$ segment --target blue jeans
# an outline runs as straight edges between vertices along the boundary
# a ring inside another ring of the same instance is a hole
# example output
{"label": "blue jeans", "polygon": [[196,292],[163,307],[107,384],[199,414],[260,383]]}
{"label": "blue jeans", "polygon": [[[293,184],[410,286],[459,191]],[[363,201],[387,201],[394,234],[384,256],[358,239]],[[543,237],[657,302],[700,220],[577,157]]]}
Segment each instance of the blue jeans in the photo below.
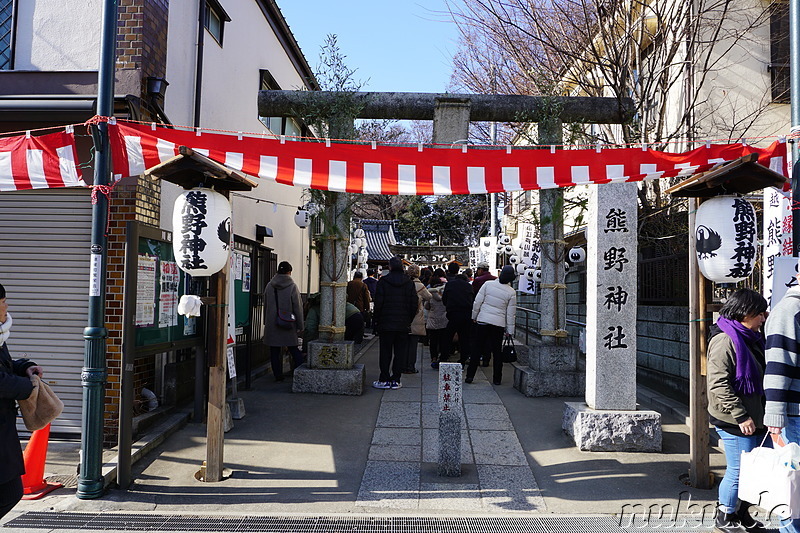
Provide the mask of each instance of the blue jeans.
{"label": "blue jeans", "polygon": [[[729,514],[736,512],[738,501],[738,493],[741,453],[751,451],[760,445],[765,436],[738,436],[727,432],[719,428],[715,428],[723,446],[726,459],[726,469],[725,474],[719,485],[719,509]],[[771,446],[771,439],[767,438],[764,446]]]}
{"label": "blue jeans", "polygon": [[[782,435],[784,442],[789,443],[791,442],[800,443],[800,417],[787,417],[785,418],[786,422],[786,427],[783,428]],[[800,533],[800,519],[789,519],[780,521],[780,527],[779,531],[782,533]]]}

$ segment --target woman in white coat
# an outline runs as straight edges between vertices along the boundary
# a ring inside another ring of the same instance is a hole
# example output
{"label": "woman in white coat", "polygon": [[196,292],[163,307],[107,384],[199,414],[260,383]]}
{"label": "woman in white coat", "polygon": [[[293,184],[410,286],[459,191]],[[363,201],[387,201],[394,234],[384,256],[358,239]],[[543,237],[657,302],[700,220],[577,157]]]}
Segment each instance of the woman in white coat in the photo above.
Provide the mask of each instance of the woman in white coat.
{"label": "woman in white coat", "polygon": [[501,351],[504,335],[512,336],[514,332],[516,309],[516,292],[511,285],[516,276],[515,270],[513,266],[508,265],[503,267],[498,279],[489,281],[483,284],[475,298],[472,310],[472,318],[476,325],[476,330],[480,345],[478,350],[473,350],[467,371],[465,382],[472,383],[481,359],[481,355],[487,356],[492,355],[493,367],[493,382],[496,386],[501,384],[503,363]]}

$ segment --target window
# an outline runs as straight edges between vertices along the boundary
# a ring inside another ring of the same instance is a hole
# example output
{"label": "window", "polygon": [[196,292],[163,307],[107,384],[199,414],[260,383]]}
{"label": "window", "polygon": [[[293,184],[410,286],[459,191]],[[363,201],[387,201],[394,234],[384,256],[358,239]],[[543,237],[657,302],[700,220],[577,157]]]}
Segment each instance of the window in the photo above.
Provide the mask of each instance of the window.
{"label": "window", "polygon": [[775,0],[770,7],[770,38],[771,60],[769,67],[771,82],[772,102],[777,103],[790,103],[790,52],[789,29],[789,3],[785,0]]}
{"label": "window", "polygon": [[[290,117],[265,117],[259,116],[259,119],[268,130],[275,135],[285,135],[289,137],[309,136],[309,131],[301,122]],[[260,70],[260,79],[259,90],[279,90],[282,89],[268,70]]]}
{"label": "window", "polygon": [[224,26],[225,22],[230,22],[231,20],[220,4],[217,0],[207,0],[205,8],[205,18],[204,23],[205,27],[214,38],[220,46],[222,46],[223,40]]}
{"label": "window", "polygon": [[13,17],[15,8],[15,4],[14,0],[0,0],[0,70],[9,70],[13,69]]}

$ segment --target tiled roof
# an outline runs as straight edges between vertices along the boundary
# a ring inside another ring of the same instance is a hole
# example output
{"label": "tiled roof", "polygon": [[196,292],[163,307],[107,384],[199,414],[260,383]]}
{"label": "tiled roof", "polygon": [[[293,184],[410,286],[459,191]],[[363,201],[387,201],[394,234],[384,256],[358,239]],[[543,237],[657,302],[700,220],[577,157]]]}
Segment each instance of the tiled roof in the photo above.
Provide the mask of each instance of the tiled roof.
{"label": "tiled roof", "polygon": [[362,219],[358,225],[364,230],[367,243],[367,249],[370,261],[387,261],[394,255],[390,249],[390,245],[396,244],[394,232],[394,226],[397,221],[389,220]]}

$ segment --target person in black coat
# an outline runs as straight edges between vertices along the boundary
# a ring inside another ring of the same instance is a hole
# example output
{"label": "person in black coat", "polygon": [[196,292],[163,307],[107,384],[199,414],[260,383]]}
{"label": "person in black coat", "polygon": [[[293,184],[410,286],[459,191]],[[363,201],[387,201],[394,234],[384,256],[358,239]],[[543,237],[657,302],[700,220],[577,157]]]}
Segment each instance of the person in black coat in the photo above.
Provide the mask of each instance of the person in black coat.
{"label": "person in black coat", "polygon": [[6,301],[6,292],[4,287],[0,284],[0,519],[19,502],[23,494],[21,476],[25,473],[22,452],[16,427],[16,419],[17,409],[15,401],[27,399],[34,389],[30,378],[35,374],[43,375],[43,369],[27,359],[12,360],[6,341],[10,333],[12,322]]}
{"label": "person in black coat", "polygon": [[472,324],[471,316],[474,299],[472,288],[464,274],[458,274],[452,280],[447,282],[442,295],[442,301],[445,305],[448,322],[447,331],[443,340],[441,361],[446,361],[453,352],[453,337],[458,334],[459,341],[460,363],[465,364],[470,358],[470,351]]}
{"label": "person in black coat", "polygon": [[379,380],[373,382],[373,387],[381,389],[397,389],[401,387],[400,378],[406,364],[407,344],[411,324],[417,312],[419,303],[414,282],[403,270],[402,260],[395,256],[389,260],[390,273],[378,280],[373,310],[379,334],[380,357],[379,355],[380,373]]}

